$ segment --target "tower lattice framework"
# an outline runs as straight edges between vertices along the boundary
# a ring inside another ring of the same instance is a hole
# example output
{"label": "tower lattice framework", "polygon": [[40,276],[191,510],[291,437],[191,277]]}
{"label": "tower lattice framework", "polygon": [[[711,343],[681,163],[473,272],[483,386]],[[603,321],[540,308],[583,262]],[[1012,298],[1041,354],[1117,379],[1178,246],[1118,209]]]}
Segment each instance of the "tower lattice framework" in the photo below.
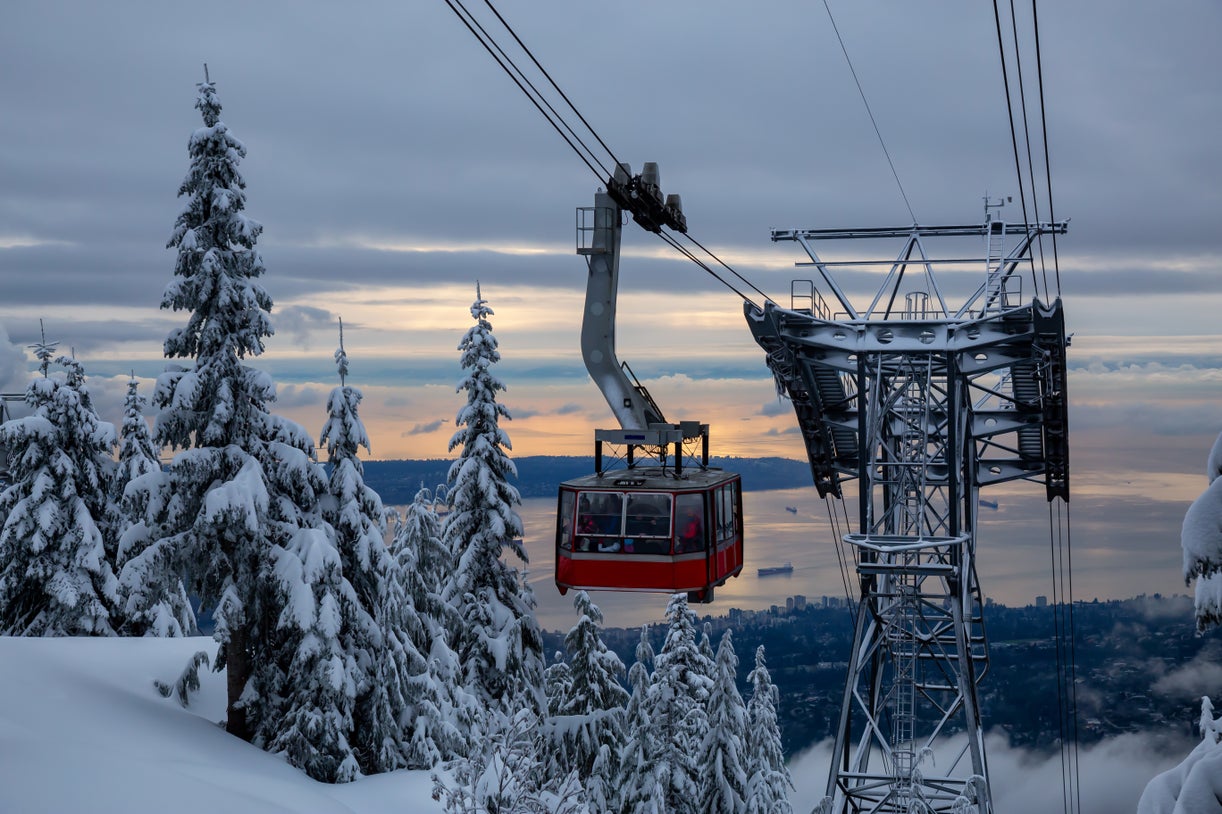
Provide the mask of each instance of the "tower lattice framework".
{"label": "tower lattice framework", "polygon": [[[1031,249],[1041,234],[1065,232],[1065,223],[1006,224],[987,210],[980,225],[882,229],[773,231],[773,240],[799,242],[821,279],[795,282],[790,307],[746,305],[747,320],[781,391],[792,401],[819,496],[845,498],[847,484],[856,486],[856,531],[843,536],[855,554],[858,589],[854,641],[822,812],[992,812],[977,687],[989,668],[976,561],[979,489],[1020,478],[1044,483],[1048,500],[1068,500],[1068,472],[1064,319],[1060,302],[1022,301],[1021,276],[1033,268]],[[856,308],[837,275],[848,270],[883,282],[864,311]],[[858,250],[870,240],[900,243],[895,260],[863,261]],[[849,261],[824,261],[815,250],[822,240],[853,247]],[[947,305],[954,291],[962,292],[962,306]]]}

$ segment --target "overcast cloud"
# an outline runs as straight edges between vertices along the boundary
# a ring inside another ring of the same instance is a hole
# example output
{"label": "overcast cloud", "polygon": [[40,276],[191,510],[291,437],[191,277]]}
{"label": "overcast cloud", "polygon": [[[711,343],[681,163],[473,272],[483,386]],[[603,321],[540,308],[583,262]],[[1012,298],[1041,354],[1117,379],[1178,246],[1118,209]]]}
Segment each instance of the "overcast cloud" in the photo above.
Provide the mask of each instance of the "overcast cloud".
{"label": "overcast cloud", "polygon": [[[250,213],[266,225],[264,250],[331,248],[332,258],[314,277],[289,255],[268,276],[377,282],[420,266],[412,261],[383,265],[354,243],[431,247],[548,246],[565,256],[572,240],[572,207],[588,203],[595,181],[441,2],[369,3],[350,10],[323,3],[213,3],[206,14],[184,5],[146,2],[113,7],[54,0],[8,8],[0,38],[0,86],[7,109],[0,131],[0,240],[36,241],[37,246],[2,251],[6,286],[19,284],[21,269],[81,276],[126,269],[162,284],[172,262],[163,247],[178,206],[174,194],[186,168],[185,139],[198,124],[193,89],[208,61],[230,125],[251,151],[242,168],[250,185]],[[547,0],[501,3],[501,10],[622,159],[660,161],[664,190],[682,192],[693,232],[720,251],[764,249],[770,227],[907,223],[908,219],[823,9],[794,1],[748,5],[624,2],[614,8]],[[1044,13],[1041,33],[1057,215],[1074,219],[1064,247],[1067,277],[1077,256],[1199,257],[1178,285],[1217,290],[1199,270],[1217,267],[1219,244],[1212,224],[1222,202],[1217,149],[1220,7],[1208,0],[1170,4],[1071,2]],[[991,8],[964,0],[928,5],[832,4],[842,33],[919,220],[976,221],[982,194],[1016,194]],[[91,301],[125,303],[131,291],[119,286]],[[73,268],[47,244],[80,251]],[[569,254],[558,276],[581,267]]]}
{"label": "overcast cloud", "polygon": [[[174,263],[165,245],[180,205],[175,193],[187,169],[186,140],[201,121],[192,104],[207,61],[230,129],[247,146],[248,213],[266,227],[261,242],[276,331],[258,364],[280,383],[280,410],[316,431],[331,386],[339,315],[377,457],[444,457],[459,402],[457,352],[478,278],[493,307],[516,454],[588,454],[591,424],[612,421],[581,365],[578,342],[585,264],[574,253],[574,207],[589,205],[598,184],[440,0],[358,3],[216,1],[204,7],[150,0],[104,5],[75,0],[7,5],[0,36],[0,372],[4,389],[21,389],[20,352],[38,336],[39,320],[86,364],[101,408],[114,420],[131,370],[148,386],[164,365],[161,342],[184,317],[157,308]],[[1072,482],[1083,595],[1131,595],[1157,567],[1160,584],[1177,584],[1179,517],[1204,484],[1200,471],[1222,419],[1221,155],[1221,6],[1214,0],[1165,3],[1068,0],[1039,10],[1056,218],[1072,218],[1057,248],[1070,330]],[[795,245],[770,242],[771,228],[904,225],[911,222],[822,5],[778,0],[750,4],[501,0],[497,6],[622,160],[660,162],[663,191],[681,193],[692,233],[783,305],[803,254]],[[984,194],[1016,196],[1004,216],[1021,219],[991,6],[981,2],[891,3],[836,0],[830,4],[917,220],[923,223],[978,223]],[[625,233],[618,348],[670,416],[713,421],[716,453],[803,455],[791,411],[775,405],[773,385],[732,294],[651,236],[629,228]],[[1003,496],[986,529],[1021,550],[1047,544],[1043,507]],[[1018,557],[981,565],[1032,593],[1042,564]],[[851,297],[870,296],[878,276],[842,276]],[[978,285],[978,275],[961,273],[943,280],[956,297]]]}

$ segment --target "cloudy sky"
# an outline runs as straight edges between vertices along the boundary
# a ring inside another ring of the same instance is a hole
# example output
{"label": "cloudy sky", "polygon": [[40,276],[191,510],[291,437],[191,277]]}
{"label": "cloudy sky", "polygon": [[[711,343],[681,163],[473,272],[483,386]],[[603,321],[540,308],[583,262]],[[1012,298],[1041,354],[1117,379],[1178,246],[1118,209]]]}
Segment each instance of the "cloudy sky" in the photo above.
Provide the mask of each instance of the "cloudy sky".
{"label": "cloudy sky", "polygon": [[[495,311],[516,454],[587,454],[591,428],[612,423],[580,360],[578,343],[585,265],[574,253],[574,207],[590,204],[597,181],[495,65],[442,0],[340,4],[316,2],[45,2],[8,3],[0,16],[0,323],[0,389],[22,389],[39,324],[84,362],[111,418],[130,370],[149,383],[162,368],[161,342],[184,317],[157,309],[174,260],[164,246],[177,211],[188,136],[201,123],[192,103],[206,61],[232,132],[247,145],[248,213],[266,226],[261,242],[277,332],[260,363],[280,383],[280,411],[320,428],[341,315],[355,383],[364,388],[375,457],[444,457],[456,410],[457,352],[477,278]],[[1220,6],[1212,0],[1152,3],[1069,0],[1041,8],[1041,38],[1056,216],[1072,220],[1058,252],[1073,349],[1071,378],[1076,544],[1122,562],[1132,550],[1162,564],[1155,590],[1175,589],[1179,516],[1203,487],[1204,456],[1222,424],[1222,352],[1219,339],[1222,190]],[[664,192],[681,192],[692,233],[770,295],[786,301],[798,250],[769,240],[770,228],[899,225],[911,223],[822,3],[501,0],[497,6],[622,160],[660,162]],[[1017,195],[991,3],[835,2],[830,5],[918,222],[978,222],[983,195]],[[738,298],[648,234],[625,230],[619,348],[671,417],[712,421],[717,452],[802,456],[792,414],[776,407],[771,381],[743,322]],[[1029,82],[1033,82],[1029,31],[1022,31]]]}

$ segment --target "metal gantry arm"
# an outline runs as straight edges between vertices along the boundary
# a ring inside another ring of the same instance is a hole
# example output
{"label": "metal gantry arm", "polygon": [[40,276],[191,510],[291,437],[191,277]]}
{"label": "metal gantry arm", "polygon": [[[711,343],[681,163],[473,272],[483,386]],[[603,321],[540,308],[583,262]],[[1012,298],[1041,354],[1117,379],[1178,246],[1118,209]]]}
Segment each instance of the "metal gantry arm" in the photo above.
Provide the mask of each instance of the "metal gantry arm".
{"label": "metal gantry arm", "polygon": [[[589,374],[602,393],[621,427],[626,430],[644,430],[651,424],[666,421],[654,403],[642,393],[638,383],[632,381],[616,355],[616,326],[622,210],[607,192],[598,191],[593,209],[579,211],[579,215],[593,219],[588,228],[589,244],[578,246],[578,253],[587,257],[588,275],[581,339],[582,356]],[[579,221],[579,235],[588,227]]]}
{"label": "metal gantry arm", "polygon": [[663,198],[656,164],[646,163],[642,173],[634,176],[626,164],[619,164],[605,191],[596,192],[594,206],[577,208],[577,253],[587,259],[588,276],[581,336],[581,349],[586,368],[619,423],[619,429],[596,430],[596,459],[601,460],[603,442],[625,447],[629,466],[633,464],[638,447],[666,461],[673,448],[676,474],[682,469],[684,443],[700,441],[699,465],[708,465],[708,425],[693,420],[670,424],[646,388],[616,355],[616,329],[620,252],[624,215],[627,211],[642,228],[657,232],[665,227],[681,232],[687,229],[678,195]]}

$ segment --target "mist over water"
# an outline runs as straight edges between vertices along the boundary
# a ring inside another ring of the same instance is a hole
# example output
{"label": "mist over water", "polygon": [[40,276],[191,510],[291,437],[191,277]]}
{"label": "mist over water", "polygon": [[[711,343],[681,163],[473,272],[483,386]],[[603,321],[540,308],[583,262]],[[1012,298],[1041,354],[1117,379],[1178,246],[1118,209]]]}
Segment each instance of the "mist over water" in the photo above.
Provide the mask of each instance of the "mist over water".
{"label": "mist over water", "polygon": [[[1073,763],[1078,769],[1076,777],[1066,782],[1072,773],[1053,746],[1042,752],[1011,747],[1000,733],[986,734],[986,756],[995,811],[1002,812],[1058,812],[1076,810],[1084,814],[1122,814],[1133,811],[1149,779],[1177,764],[1195,744],[1194,739],[1162,732],[1146,732],[1120,735],[1079,750]],[[790,798],[795,812],[809,812],[825,793],[831,758],[832,741],[824,741],[793,757],[788,765],[796,787]],[[946,768],[964,744],[958,736],[945,743],[931,766]]]}

